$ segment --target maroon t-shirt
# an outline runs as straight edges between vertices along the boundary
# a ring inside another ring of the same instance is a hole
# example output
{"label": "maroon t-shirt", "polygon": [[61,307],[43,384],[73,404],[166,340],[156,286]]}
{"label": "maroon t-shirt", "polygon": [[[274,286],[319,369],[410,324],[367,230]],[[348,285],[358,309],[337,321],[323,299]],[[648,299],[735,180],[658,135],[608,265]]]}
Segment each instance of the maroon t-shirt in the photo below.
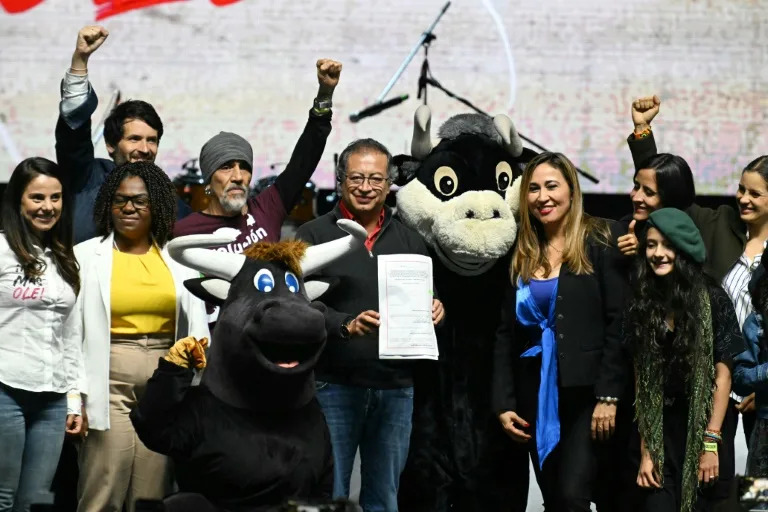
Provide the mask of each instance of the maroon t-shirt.
{"label": "maroon t-shirt", "polygon": [[210,234],[223,227],[239,229],[240,233],[234,242],[217,248],[220,251],[236,253],[241,253],[250,245],[260,241],[275,242],[280,241],[281,227],[286,217],[287,213],[276,187],[272,185],[256,196],[248,199],[247,206],[247,213],[232,217],[212,215],[199,212],[192,213],[175,224],[173,237],[195,234]]}

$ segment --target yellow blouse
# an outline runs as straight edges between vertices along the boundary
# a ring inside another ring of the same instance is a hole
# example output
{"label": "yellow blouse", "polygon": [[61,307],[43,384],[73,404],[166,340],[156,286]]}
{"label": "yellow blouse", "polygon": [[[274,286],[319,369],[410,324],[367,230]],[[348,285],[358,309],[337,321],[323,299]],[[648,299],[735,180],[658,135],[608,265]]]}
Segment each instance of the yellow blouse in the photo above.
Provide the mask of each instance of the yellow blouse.
{"label": "yellow blouse", "polygon": [[175,285],[170,270],[166,265],[157,246],[153,245],[149,252],[143,255],[127,254],[113,248],[113,255],[111,285],[111,334],[130,334],[175,333],[176,299]]}

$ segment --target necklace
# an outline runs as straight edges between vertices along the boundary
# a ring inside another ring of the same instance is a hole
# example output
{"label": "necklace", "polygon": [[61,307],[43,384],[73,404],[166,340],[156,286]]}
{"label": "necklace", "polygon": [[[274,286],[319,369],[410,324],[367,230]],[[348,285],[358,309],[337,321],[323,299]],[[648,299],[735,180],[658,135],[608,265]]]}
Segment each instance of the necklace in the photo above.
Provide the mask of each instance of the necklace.
{"label": "necklace", "polygon": [[560,253],[564,252],[563,251],[563,248],[558,248],[553,245],[550,243],[548,243],[547,246],[556,251]]}

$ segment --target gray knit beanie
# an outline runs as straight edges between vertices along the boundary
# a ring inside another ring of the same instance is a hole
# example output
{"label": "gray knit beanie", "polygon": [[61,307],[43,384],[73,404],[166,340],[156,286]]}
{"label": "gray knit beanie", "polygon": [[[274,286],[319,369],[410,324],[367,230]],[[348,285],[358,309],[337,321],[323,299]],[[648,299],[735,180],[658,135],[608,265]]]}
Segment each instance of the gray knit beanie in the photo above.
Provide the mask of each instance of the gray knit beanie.
{"label": "gray knit beanie", "polygon": [[253,163],[253,153],[251,145],[242,137],[236,134],[228,132],[220,132],[205,143],[201,149],[199,161],[201,171],[205,179],[205,183],[209,183],[213,173],[225,163],[234,160],[245,161],[252,170]]}

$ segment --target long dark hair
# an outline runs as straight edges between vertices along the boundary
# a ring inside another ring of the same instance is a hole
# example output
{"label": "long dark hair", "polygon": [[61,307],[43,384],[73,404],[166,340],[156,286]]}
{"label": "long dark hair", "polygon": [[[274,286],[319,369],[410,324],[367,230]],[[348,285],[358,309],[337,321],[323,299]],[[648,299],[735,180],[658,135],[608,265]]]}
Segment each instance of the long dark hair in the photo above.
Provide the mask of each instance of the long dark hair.
{"label": "long dark hair", "polygon": [[635,354],[649,351],[662,359],[662,343],[667,334],[665,319],[670,311],[673,315],[675,333],[672,350],[673,357],[672,364],[684,370],[690,370],[690,357],[697,339],[697,330],[701,324],[703,312],[693,305],[699,304],[699,293],[713,284],[713,280],[703,272],[701,264],[697,263],[682,251],[676,250],[673,272],[661,278],[653,273],[646,259],[647,238],[642,236],[631,276],[632,296],[627,306],[624,322],[624,334],[630,349]]}
{"label": "long dark hair", "polygon": [[127,178],[133,176],[141,178],[144,182],[149,195],[151,219],[151,232],[156,243],[161,247],[170,239],[176,219],[177,209],[177,198],[175,189],[170,179],[163,170],[153,163],[144,161],[121,164],[109,174],[99,191],[94,205],[94,220],[99,235],[105,237],[112,233],[114,227],[112,219],[112,203],[114,196],[122,181]]}
{"label": "long dark hair", "polygon": [[684,210],[693,204],[696,194],[692,172],[687,162],[681,156],[665,153],[660,153],[650,157],[641,164],[635,174],[635,178],[640,169],[651,169],[655,171],[655,177],[662,207],[669,207]]}
{"label": "long dark hair", "polygon": [[[1,225],[10,248],[14,253],[28,279],[38,278],[44,273],[46,266],[33,244],[39,242],[51,249],[53,260],[60,275],[72,288],[77,295],[80,289],[79,268],[73,252],[72,213],[72,200],[61,176],[58,165],[47,159],[39,157],[32,157],[24,160],[15,168],[5,190],[1,210]],[[31,181],[40,175],[44,175],[57,179],[62,185],[62,205],[60,217],[53,227],[38,237],[21,214],[21,202],[24,192]]]}

